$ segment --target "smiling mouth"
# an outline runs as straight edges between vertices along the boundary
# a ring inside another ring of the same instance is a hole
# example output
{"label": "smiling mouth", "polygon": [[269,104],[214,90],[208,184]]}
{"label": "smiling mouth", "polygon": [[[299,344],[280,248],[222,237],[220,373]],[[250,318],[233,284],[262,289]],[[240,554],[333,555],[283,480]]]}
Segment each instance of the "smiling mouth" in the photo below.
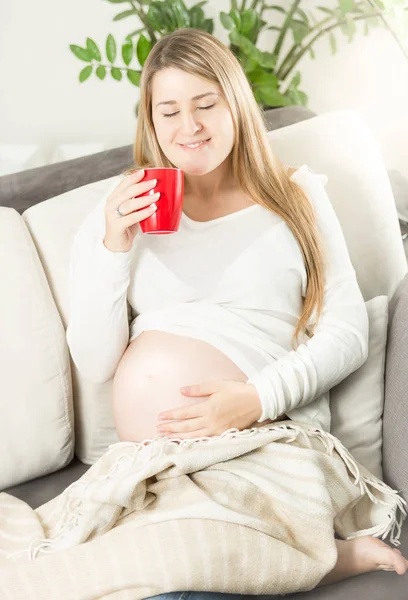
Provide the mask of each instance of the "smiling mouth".
{"label": "smiling mouth", "polygon": [[200,141],[190,145],[191,144],[180,144],[181,147],[189,149],[195,149],[200,147],[211,140],[211,138],[208,138],[208,139]]}

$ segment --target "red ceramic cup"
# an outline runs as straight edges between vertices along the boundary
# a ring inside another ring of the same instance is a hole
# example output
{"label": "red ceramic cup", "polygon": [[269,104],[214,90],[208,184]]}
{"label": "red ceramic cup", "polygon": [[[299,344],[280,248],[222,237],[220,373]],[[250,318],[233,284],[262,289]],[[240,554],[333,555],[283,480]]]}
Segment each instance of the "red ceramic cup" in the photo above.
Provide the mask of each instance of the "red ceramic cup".
{"label": "red ceramic cup", "polygon": [[152,195],[160,191],[160,196],[157,202],[157,209],[153,214],[138,223],[143,234],[171,234],[178,231],[182,213],[184,190],[184,171],[177,168],[161,168],[146,168],[144,178],[140,181],[145,181],[157,179],[157,184],[147,195]]}

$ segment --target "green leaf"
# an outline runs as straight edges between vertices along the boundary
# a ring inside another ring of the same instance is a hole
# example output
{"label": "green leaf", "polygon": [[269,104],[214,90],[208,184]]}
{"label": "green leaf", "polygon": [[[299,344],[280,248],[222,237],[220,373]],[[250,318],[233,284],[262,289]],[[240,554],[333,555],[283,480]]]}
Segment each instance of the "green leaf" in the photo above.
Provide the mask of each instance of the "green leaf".
{"label": "green leaf", "polygon": [[106,41],[106,54],[109,61],[109,62],[113,63],[115,60],[117,51],[116,44],[115,40],[111,34],[109,34]]}
{"label": "green leaf", "polygon": [[205,15],[203,10],[200,6],[196,5],[190,9],[190,27],[194,28],[201,29],[205,20]]}
{"label": "green leaf", "polygon": [[173,32],[178,28],[176,16],[170,4],[166,2],[159,2],[155,1],[153,4],[158,10],[161,16],[161,20],[163,24],[163,29],[167,30],[167,32]]}
{"label": "green leaf", "polygon": [[92,62],[92,58],[88,50],[76,45],[71,45],[69,46],[74,55],[79,59],[86,62]]}
{"label": "green leaf", "polygon": [[146,17],[148,23],[155,31],[160,32],[165,28],[165,21],[161,12],[156,6],[152,4],[149,8]]}
{"label": "green leaf", "polygon": [[234,29],[235,25],[234,20],[226,13],[221,11],[220,16],[220,20],[225,29],[230,30]]}
{"label": "green leaf", "polygon": [[298,96],[299,94],[300,103],[305,106],[307,105],[308,97],[305,93],[299,90],[297,90]]}
{"label": "green leaf", "polygon": [[249,55],[256,50],[257,50],[250,40],[236,31],[236,29],[229,34],[229,38],[232,43],[239,48],[245,53],[243,54]]}
{"label": "green leaf", "polygon": [[265,6],[264,10],[276,10],[285,14],[286,14],[286,10],[280,6],[276,5],[272,5],[270,6]]}
{"label": "green leaf", "polygon": [[132,38],[139,34],[145,30],[145,27],[142,27],[142,28],[132,31],[131,33],[127,35],[127,38],[131,39]]}
{"label": "green leaf", "polygon": [[247,9],[242,12],[241,18],[241,33],[245,35],[250,33],[257,22],[257,15],[255,11],[251,9]]}
{"label": "green leaf", "polygon": [[280,93],[278,89],[267,87],[269,88],[258,88],[259,95],[262,101],[269,106],[287,106],[291,104],[289,100],[284,96]]}
{"label": "green leaf", "polygon": [[118,81],[120,81],[122,78],[122,73],[120,69],[116,67],[112,67],[111,70],[111,74],[112,78]]}
{"label": "green leaf", "polygon": [[173,13],[175,17],[177,28],[189,28],[189,13],[183,1],[184,0],[168,0],[173,9]]}
{"label": "green leaf", "polygon": [[301,44],[303,39],[307,36],[310,30],[308,26],[303,23],[305,22],[301,21],[292,20],[290,27],[292,30],[294,40],[296,44]]}
{"label": "green leaf", "polygon": [[106,0],[109,2],[113,4],[118,4],[128,2],[128,0]]}
{"label": "green leaf", "polygon": [[354,21],[350,15],[346,15],[347,22],[346,23],[347,32],[348,38],[348,42],[351,43],[356,32],[356,26]]}
{"label": "green leaf", "polygon": [[306,25],[309,25],[309,18],[305,11],[298,7],[296,12],[299,14],[303,21]]}
{"label": "green leaf", "polygon": [[343,14],[345,14],[352,11],[354,8],[355,7],[354,0],[339,0],[339,2],[340,10],[341,10]]}
{"label": "green leaf", "polygon": [[133,53],[133,45],[132,40],[128,39],[124,42],[122,46],[121,53],[122,51],[122,58],[125,64],[129,65],[132,59]]}
{"label": "green leaf", "polygon": [[264,88],[269,87],[278,88],[278,84],[279,80],[275,74],[264,71],[263,69],[258,67],[257,71],[251,74],[251,81],[254,86],[259,86]]}
{"label": "green leaf", "polygon": [[336,52],[336,39],[332,31],[330,31],[329,33],[329,37],[331,52],[333,56]]}
{"label": "green leaf", "polygon": [[127,10],[117,14],[113,19],[113,21],[118,21],[133,15],[138,15],[138,11],[134,9],[130,9],[132,10]]}
{"label": "green leaf", "polygon": [[106,70],[105,66],[101,65],[96,69],[96,74],[99,79],[102,80],[105,78],[106,74]]}
{"label": "green leaf", "polygon": [[266,52],[260,52],[258,59],[258,61],[261,66],[265,68],[273,69],[276,65],[276,60],[277,60],[276,56],[272,53]]}
{"label": "green leaf", "polygon": [[231,9],[229,13],[230,16],[234,22],[237,30],[240,31],[241,25],[241,17],[238,11],[234,9]]}
{"label": "green leaf", "polygon": [[299,84],[301,80],[301,73],[298,71],[297,71],[294,76],[290,84],[290,86],[296,88]]}
{"label": "green leaf", "polygon": [[214,25],[213,19],[206,19],[203,24],[203,29],[206,31],[211,34],[213,33]]}
{"label": "green leaf", "polygon": [[90,56],[97,61],[101,61],[102,57],[98,47],[94,40],[88,37],[86,41],[87,49],[88,51]]}
{"label": "green leaf", "polygon": [[276,64],[276,57],[274,54],[267,52],[262,52],[247,38],[234,30],[229,34],[229,38],[233,45],[237,46],[244,54],[248,56],[259,64],[263,67],[268,68],[274,68]]}
{"label": "green leaf", "polygon": [[93,69],[92,65],[88,65],[82,69],[79,75],[79,80],[81,83],[88,79],[91,74]]}
{"label": "green leaf", "polygon": [[333,11],[327,8],[328,7],[318,6],[317,9],[325,13],[331,15],[329,16],[333,16]]}
{"label": "green leaf", "polygon": [[135,71],[137,70],[128,69],[127,72],[127,76],[130,82],[136,86],[139,86],[140,84],[141,71]]}
{"label": "green leaf", "polygon": [[140,66],[143,66],[151,50],[152,44],[142,33],[137,43],[136,50],[137,57],[139,62]]}
{"label": "green leaf", "polygon": [[315,54],[312,47],[310,47],[309,50],[310,57],[311,59],[315,59]]}
{"label": "green leaf", "polygon": [[246,74],[250,74],[252,72],[257,68],[258,64],[257,62],[248,56],[244,56],[240,58],[240,62],[243,69]]}

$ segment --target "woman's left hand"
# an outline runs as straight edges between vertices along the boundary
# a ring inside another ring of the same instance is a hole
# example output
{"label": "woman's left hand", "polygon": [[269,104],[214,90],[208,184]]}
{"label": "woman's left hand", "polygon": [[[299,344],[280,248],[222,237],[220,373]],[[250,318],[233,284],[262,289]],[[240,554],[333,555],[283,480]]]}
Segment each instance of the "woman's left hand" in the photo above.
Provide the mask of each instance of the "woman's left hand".
{"label": "woman's left hand", "polygon": [[254,424],[260,417],[262,413],[262,407],[258,394],[254,385],[235,381],[223,381],[191,386],[179,389],[184,396],[195,397],[207,396],[200,402],[165,412],[158,415],[159,423],[157,430],[161,436],[185,439],[199,437],[208,437],[219,435],[228,429],[235,428],[242,430]]}

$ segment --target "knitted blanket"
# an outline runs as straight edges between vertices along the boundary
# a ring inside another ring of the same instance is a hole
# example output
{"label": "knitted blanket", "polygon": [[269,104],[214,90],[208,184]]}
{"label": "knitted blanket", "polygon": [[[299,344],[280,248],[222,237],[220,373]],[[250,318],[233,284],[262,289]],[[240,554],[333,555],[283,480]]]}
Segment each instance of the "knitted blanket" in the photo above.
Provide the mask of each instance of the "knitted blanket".
{"label": "knitted blanket", "polygon": [[406,512],[405,500],[356,461],[338,439],[329,433],[300,422],[287,420],[245,430],[230,429],[219,436],[176,441],[160,438],[137,443],[121,442],[111,445],[105,454],[81,477],[56,497],[34,510],[24,502],[6,493],[0,493],[0,596],[2,600],[137,600],[171,591],[207,591],[246,594],[285,594],[313,589],[336,564],[337,556],[334,531],[344,540],[366,535],[385,538],[389,534],[394,545],[400,545],[398,539]]}

